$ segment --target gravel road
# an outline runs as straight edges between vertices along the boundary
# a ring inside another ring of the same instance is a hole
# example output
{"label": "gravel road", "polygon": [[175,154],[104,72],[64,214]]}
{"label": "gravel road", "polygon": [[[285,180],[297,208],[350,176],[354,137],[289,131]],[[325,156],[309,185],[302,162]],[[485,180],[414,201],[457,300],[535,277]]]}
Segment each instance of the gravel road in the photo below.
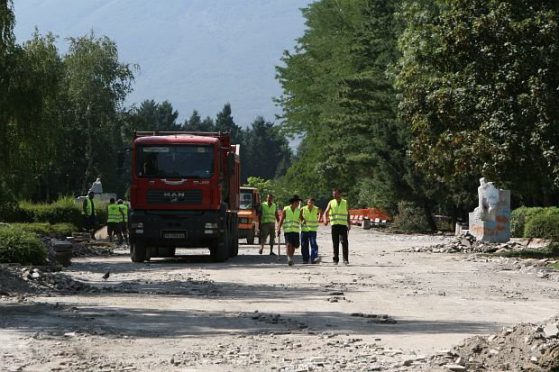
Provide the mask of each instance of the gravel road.
{"label": "gravel road", "polygon": [[472,254],[441,254],[414,251],[410,248],[440,244],[452,239],[444,236],[394,235],[375,230],[352,229],[350,233],[350,265],[332,265],[329,228],[321,227],[318,239],[323,263],[303,266],[299,256],[295,266],[288,267],[284,256],[259,255],[257,246],[241,245],[239,256],[224,263],[212,263],[204,250],[172,259],[155,259],[148,263],[133,264],[124,250],[115,250],[116,255],[74,258],[71,266],[54,275],[83,283],[72,290],[45,291],[25,296],[0,296],[0,370],[27,371],[163,371],[306,371],[433,370],[429,357],[459,344],[467,337],[494,333],[519,322],[538,322],[559,314],[559,275],[555,272],[542,275],[512,259]]}

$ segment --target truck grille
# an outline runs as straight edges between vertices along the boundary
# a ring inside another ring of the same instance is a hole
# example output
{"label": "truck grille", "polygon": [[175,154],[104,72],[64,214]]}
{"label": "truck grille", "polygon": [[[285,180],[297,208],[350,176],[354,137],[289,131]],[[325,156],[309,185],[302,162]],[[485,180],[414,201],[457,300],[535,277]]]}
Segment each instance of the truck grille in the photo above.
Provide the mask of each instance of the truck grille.
{"label": "truck grille", "polygon": [[146,200],[148,204],[200,204],[202,201],[202,190],[189,190],[179,191],[157,190],[149,190],[147,193]]}

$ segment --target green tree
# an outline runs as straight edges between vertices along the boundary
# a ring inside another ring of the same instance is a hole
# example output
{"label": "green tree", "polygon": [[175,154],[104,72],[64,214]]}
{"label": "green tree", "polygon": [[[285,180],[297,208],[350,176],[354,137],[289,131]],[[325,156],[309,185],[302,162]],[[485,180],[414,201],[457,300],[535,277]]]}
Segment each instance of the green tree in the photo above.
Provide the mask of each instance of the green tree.
{"label": "green tree", "polygon": [[242,137],[241,129],[235,122],[233,118],[232,113],[231,105],[228,103],[224,105],[224,106],[221,112],[218,113],[215,122],[215,130],[222,132],[231,132],[232,143],[237,143],[241,142],[241,135]]}
{"label": "green tree", "polygon": [[250,177],[260,177],[266,179],[271,179],[283,175],[291,162],[291,153],[286,138],[280,133],[279,128],[274,127],[273,123],[265,121],[262,117],[258,117],[244,133],[242,137],[241,152],[242,167],[241,168],[241,179],[243,183]]}
{"label": "green tree", "polygon": [[64,86],[69,106],[66,112],[65,135],[68,140],[65,156],[73,160],[66,169],[73,188],[85,193],[90,182],[101,174],[108,190],[116,190],[119,185],[119,176],[117,172],[117,155],[122,146],[122,135],[118,115],[126,96],[131,90],[134,66],[122,63],[118,59],[117,45],[107,37],[96,38],[93,33],[77,38],[70,38],[69,52],[64,59],[66,71]]}
{"label": "green tree", "polygon": [[215,131],[215,127],[213,119],[206,117],[203,121],[198,112],[199,111],[194,110],[190,118],[185,121],[184,125],[184,129],[188,131],[195,131],[208,132]]}
{"label": "green tree", "polygon": [[402,13],[406,22],[406,29],[400,40],[402,54],[397,81],[402,93],[402,117],[411,127],[411,154],[416,165],[433,180],[447,185],[457,204],[471,205],[474,200],[465,196],[464,190],[475,190],[478,177],[483,175],[504,188],[509,188],[527,204],[547,204],[557,199],[559,182],[559,94],[557,90],[559,83],[559,3],[548,1],[462,0],[452,1],[410,1],[406,2]]}
{"label": "green tree", "polygon": [[11,0],[0,0],[0,175],[0,180],[6,178],[5,173],[10,167],[10,142],[7,137],[9,124],[12,118],[10,86],[10,80],[12,76],[11,70],[14,64],[13,57],[15,42],[13,31],[15,20],[12,8],[12,4]]}
{"label": "green tree", "polygon": [[56,192],[60,175],[57,170],[56,158],[59,151],[58,146],[60,139],[60,111],[59,101],[60,89],[64,74],[64,67],[55,44],[55,38],[51,33],[41,37],[36,31],[31,39],[18,49],[18,65],[13,70],[13,79],[18,91],[12,92],[14,112],[13,125],[8,133],[12,138],[12,143],[19,145],[12,147],[13,160],[11,170],[18,175],[18,193],[22,197],[44,200],[50,200],[52,196],[57,196]]}

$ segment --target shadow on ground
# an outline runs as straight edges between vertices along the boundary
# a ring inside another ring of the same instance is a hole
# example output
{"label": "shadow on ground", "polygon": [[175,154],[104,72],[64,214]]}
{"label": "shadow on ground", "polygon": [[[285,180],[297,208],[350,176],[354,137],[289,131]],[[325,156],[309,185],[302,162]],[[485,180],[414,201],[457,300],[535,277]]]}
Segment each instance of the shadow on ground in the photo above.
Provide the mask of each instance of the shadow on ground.
{"label": "shadow on ground", "polygon": [[357,335],[377,335],[388,334],[404,336],[409,333],[432,334],[457,334],[490,333],[499,325],[495,323],[464,321],[460,320],[446,321],[398,319],[396,324],[385,324],[371,323],[367,319],[340,312],[317,312],[311,311],[278,315],[262,313],[244,313],[223,311],[171,310],[141,308],[137,309],[95,306],[58,306],[41,303],[0,305],[1,314],[0,327],[27,333],[61,336],[70,331],[87,334],[108,336],[112,335],[136,337],[163,338],[193,335],[208,336],[230,334],[235,335],[265,333],[319,333],[326,332],[347,333]]}

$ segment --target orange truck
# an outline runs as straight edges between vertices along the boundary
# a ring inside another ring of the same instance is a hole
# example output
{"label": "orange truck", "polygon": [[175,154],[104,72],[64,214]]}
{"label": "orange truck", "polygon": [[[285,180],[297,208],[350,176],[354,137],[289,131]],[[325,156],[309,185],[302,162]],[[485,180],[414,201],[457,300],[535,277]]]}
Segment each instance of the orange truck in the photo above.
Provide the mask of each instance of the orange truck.
{"label": "orange truck", "polygon": [[238,233],[239,238],[246,238],[247,244],[254,244],[255,236],[259,236],[258,210],[260,206],[260,197],[258,189],[251,187],[243,187],[240,188],[240,203],[238,215],[239,222]]}

